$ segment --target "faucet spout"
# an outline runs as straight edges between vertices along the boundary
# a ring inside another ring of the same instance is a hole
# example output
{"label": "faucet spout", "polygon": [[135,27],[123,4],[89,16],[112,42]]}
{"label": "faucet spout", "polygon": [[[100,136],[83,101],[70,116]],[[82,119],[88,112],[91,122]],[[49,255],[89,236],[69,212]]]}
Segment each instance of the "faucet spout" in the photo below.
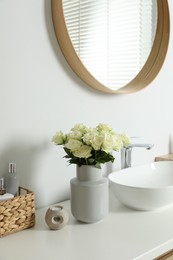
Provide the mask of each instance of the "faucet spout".
{"label": "faucet spout", "polygon": [[143,143],[145,144],[140,143],[142,144],[138,143],[140,144],[136,143],[138,144],[130,144],[122,149],[121,152],[121,167],[122,169],[125,168],[131,167],[131,162],[132,152],[132,148],[137,147],[142,148],[140,147],[145,148],[148,150],[153,149],[151,148],[155,145],[151,144]]}
{"label": "faucet spout", "polygon": [[148,150],[149,150],[155,145],[153,144],[144,144],[146,143],[142,144],[138,143],[140,144],[131,144],[124,148],[126,148],[127,149],[135,147],[143,147],[147,149]]}

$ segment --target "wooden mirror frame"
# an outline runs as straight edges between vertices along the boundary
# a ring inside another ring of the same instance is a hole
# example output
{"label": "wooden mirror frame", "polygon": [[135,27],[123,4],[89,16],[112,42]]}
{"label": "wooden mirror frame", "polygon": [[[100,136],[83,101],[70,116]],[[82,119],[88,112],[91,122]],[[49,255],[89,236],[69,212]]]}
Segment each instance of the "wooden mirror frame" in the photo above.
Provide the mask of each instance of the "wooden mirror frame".
{"label": "wooden mirror frame", "polygon": [[156,77],[160,70],[162,66],[165,59],[168,47],[170,30],[170,22],[168,2],[167,0],[157,0],[158,16],[156,33],[152,49],[148,58],[146,62],[143,67],[134,79],[130,82],[124,86],[117,90],[111,89],[101,83],[89,72],[81,61],[76,52],[71,41],[66,24],[63,9],[63,0],[51,0],[52,10],[52,15],[53,23],[57,39],[63,54],[69,64],[74,72],[86,83],[90,86],[98,90],[106,93],[119,94],[124,94],[133,93],[138,91],[146,87]]}

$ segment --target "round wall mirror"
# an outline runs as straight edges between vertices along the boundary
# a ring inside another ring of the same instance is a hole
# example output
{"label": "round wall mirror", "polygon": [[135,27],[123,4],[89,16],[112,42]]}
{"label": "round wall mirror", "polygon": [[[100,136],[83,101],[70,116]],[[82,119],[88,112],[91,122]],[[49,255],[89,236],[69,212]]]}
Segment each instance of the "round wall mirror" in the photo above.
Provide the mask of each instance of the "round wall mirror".
{"label": "round wall mirror", "polygon": [[104,92],[117,94],[122,93],[133,93],[147,86],[157,75],[164,61],[168,47],[170,26],[168,4],[167,0],[134,0],[132,1],[124,0],[52,0],[52,15],[56,36],[62,51],[69,64],[76,74],[91,87]]}

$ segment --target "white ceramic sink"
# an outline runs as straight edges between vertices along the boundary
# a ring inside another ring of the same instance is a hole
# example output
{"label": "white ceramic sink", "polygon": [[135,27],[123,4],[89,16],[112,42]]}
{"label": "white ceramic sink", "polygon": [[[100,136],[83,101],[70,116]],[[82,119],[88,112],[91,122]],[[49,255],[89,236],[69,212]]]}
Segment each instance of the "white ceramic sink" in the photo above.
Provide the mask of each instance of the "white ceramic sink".
{"label": "white ceramic sink", "polygon": [[139,210],[154,210],[161,209],[168,206],[173,206],[173,162],[168,161],[164,162],[156,162],[139,166],[128,168],[113,172],[108,175],[110,182],[110,188],[113,192],[116,197],[125,205],[131,208]]}

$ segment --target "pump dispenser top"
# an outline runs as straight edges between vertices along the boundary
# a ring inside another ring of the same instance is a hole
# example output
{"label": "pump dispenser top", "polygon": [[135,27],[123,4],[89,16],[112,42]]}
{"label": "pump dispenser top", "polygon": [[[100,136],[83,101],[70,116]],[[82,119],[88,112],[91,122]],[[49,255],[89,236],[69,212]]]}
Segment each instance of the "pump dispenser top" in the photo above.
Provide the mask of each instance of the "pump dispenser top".
{"label": "pump dispenser top", "polygon": [[9,163],[9,173],[16,173],[16,164],[14,163]]}

